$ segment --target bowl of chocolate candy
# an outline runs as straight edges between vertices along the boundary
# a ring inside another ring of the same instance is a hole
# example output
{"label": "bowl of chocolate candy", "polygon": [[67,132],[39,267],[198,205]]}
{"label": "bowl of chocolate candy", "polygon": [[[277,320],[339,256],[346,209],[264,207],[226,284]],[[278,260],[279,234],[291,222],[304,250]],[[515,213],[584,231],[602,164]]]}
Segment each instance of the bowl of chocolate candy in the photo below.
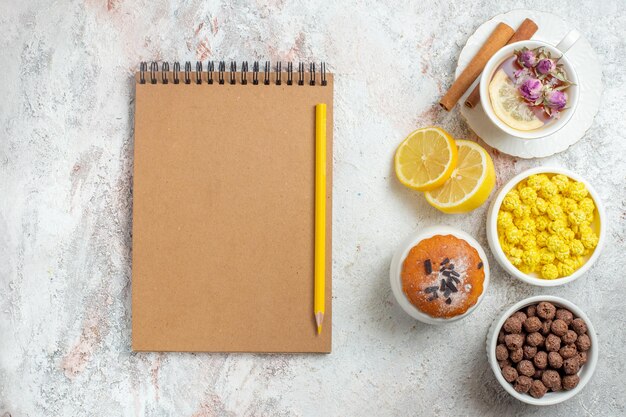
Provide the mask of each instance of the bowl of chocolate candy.
{"label": "bowl of chocolate candy", "polygon": [[591,378],[595,370],[598,357],[598,346],[596,334],[589,319],[583,311],[572,303],[560,297],[548,296],[536,296],[522,300],[506,310],[492,326],[487,337],[487,348],[488,360],[497,380],[507,392],[520,401],[535,405],[552,405],[568,400],[581,391]]}

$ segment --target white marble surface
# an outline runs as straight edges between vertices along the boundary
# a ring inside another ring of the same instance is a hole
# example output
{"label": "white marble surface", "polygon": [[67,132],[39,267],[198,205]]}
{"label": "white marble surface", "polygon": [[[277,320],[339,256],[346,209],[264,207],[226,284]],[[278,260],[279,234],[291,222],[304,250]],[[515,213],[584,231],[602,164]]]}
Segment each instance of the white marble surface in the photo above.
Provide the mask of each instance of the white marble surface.
{"label": "white marble surface", "polygon": [[[100,0],[72,1],[5,1],[0,2],[0,299],[0,413],[22,416],[409,416],[521,416],[525,415],[618,416],[626,414],[624,280],[625,192],[626,16],[622,0],[582,1],[574,7],[566,0],[517,2],[509,0],[415,1],[259,1],[197,0],[160,1]],[[334,343],[331,355],[134,354],[130,352],[130,229],[133,132],[133,72],[140,60],[221,59],[328,60],[337,76],[335,96]],[[602,195],[608,212],[608,242],[599,262],[586,277],[564,288],[539,289],[511,280],[495,263],[488,296],[471,317],[443,328],[421,325],[405,315],[393,301],[388,282],[388,265],[396,245],[413,229],[436,223],[449,223],[468,231],[485,245],[485,206],[468,215],[445,216],[430,208],[421,196],[400,186],[392,175],[391,157],[398,142],[416,126],[439,124],[460,137],[476,139],[455,111],[447,114],[434,105],[451,80],[459,50],[475,28],[491,16],[517,7],[538,8],[560,14],[589,39],[602,61],[605,85],[600,112],[586,137],[563,154],[541,160],[518,160],[493,151],[499,184],[527,167],[549,164],[563,165],[586,176]],[[500,389],[487,364],[483,343],[488,327],[500,309],[526,296],[543,293],[564,296],[585,309],[600,335],[600,360],[595,377],[579,396],[561,405],[540,409],[520,404]]]}

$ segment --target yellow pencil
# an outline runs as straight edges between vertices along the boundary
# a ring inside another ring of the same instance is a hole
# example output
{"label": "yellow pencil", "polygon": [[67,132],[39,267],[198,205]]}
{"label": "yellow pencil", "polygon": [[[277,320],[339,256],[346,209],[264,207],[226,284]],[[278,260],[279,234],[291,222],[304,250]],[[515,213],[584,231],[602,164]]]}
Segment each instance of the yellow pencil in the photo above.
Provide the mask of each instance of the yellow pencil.
{"label": "yellow pencil", "polygon": [[317,334],[321,333],[323,320],[325,311],[325,273],[326,263],[325,259],[326,227],[326,126],[326,104],[316,104],[316,166],[315,189],[315,248],[314,271],[314,313],[317,326]]}

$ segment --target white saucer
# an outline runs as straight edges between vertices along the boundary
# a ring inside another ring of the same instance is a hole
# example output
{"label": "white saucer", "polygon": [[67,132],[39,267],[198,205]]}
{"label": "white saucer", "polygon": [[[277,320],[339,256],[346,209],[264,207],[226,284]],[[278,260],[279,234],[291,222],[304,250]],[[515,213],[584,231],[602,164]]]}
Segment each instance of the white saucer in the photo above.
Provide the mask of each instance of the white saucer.
{"label": "white saucer", "polygon": [[[582,138],[590,127],[599,108],[602,89],[602,72],[597,55],[588,41],[582,35],[566,54],[577,70],[580,86],[580,99],[575,113],[565,126],[552,135],[537,139],[522,139],[506,134],[496,127],[487,117],[480,102],[472,109],[465,106],[464,102],[467,96],[477,84],[478,80],[463,96],[459,102],[461,113],[472,130],[489,145],[504,153],[522,158],[546,157],[565,150]],[[499,15],[481,25],[468,40],[459,57],[455,77],[459,76],[461,72],[480,48],[499,22],[503,22],[516,29],[525,18],[531,18],[538,26],[538,30],[532,38],[556,45],[573,27],[559,17],[551,13],[528,10],[515,10]]]}

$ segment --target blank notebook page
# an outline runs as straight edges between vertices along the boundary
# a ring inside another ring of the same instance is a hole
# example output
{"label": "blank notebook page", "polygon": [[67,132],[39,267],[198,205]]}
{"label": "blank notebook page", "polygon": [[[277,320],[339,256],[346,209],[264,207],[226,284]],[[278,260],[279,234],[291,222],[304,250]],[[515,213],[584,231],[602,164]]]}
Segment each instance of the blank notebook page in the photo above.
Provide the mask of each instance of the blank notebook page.
{"label": "blank notebook page", "polygon": [[[308,85],[308,72],[306,85],[289,84],[275,85],[273,74],[271,85],[235,84],[185,84],[181,73],[181,84],[163,83],[159,75],[157,83],[136,84],[134,170],[132,300],[132,349],[138,351],[280,352],[330,352],[332,323],[331,304],[332,130],[333,77],[327,74],[328,86]],[[328,146],[326,308],[322,335],[316,335],[313,311],[314,263],[315,106],[318,102],[328,105]]]}

